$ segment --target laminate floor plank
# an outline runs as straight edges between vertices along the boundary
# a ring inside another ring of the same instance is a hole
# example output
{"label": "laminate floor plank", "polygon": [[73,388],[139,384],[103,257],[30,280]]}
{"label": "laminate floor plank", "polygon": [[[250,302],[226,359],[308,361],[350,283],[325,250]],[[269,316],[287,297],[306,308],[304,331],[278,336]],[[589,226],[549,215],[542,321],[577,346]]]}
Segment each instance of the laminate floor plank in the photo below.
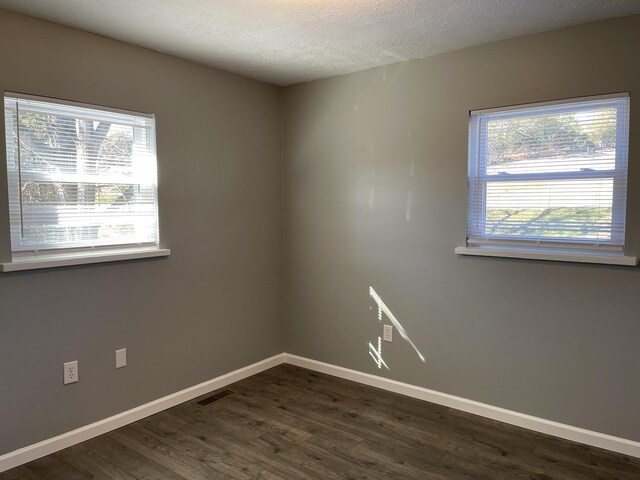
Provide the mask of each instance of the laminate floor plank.
{"label": "laminate floor plank", "polygon": [[112,433],[113,438],[126,447],[189,480],[208,480],[212,479],[229,480],[235,480],[209,465],[183,453],[178,449],[169,444],[163,442],[156,438],[147,430],[139,426],[135,425]]}
{"label": "laminate floor plank", "polygon": [[87,447],[87,443],[83,443],[66,449],[55,455],[77,470],[93,478],[98,478],[108,480],[136,480],[136,477],[112,463],[105,457]]}
{"label": "laminate floor plank", "polygon": [[470,414],[289,365],[282,365],[228,386],[214,397],[208,394],[99,437],[0,474],[0,480],[360,480],[640,480],[640,459],[618,454],[530,431]]}
{"label": "laminate floor plank", "polygon": [[[223,449],[216,446],[204,435],[191,432],[191,426],[183,423],[177,426],[170,421],[163,421],[158,418],[154,418],[153,423],[148,423],[143,426],[150,435],[171,445],[185,455],[193,458],[203,465],[209,466],[214,470],[222,473],[224,478],[228,478],[236,480],[251,480],[260,473],[260,469],[254,466],[251,462],[247,462],[244,457],[235,456],[230,453],[228,448]],[[189,433],[181,428],[189,428]]]}
{"label": "laminate floor plank", "polygon": [[26,465],[26,469],[30,471],[34,477],[50,480],[87,480],[92,478],[90,474],[83,473],[69,465],[58,456],[47,456],[39,459]]}
{"label": "laminate floor plank", "polygon": [[[341,430],[355,436],[361,436],[384,443],[401,445],[407,448],[423,447],[425,443],[387,429],[380,428],[378,424],[368,418],[350,410],[339,406],[339,402],[335,403],[327,403],[309,396],[305,401],[292,401],[279,403],[278,408],[297,415],[303,418]],[[438,443],[434,443],[434,448],[439,448]],[[266,396],[259,398],[270,400]],[[259,401],[255,398],[250,401]]]}
{"label": "laminate floor plank", "polygon": [[156,463],[148,457],[140,454],[120,443],[116,440],[114,435],[107,434],[87,442],[90,449],[101,455],[110,462],[133,476],[138,480],[153,478],[171,480],[189,480],[175,472]]}
{"label": "laminate floor plank", "polygon": [[[163,416],[164,430],[180,428],[181,432],[187,431],[201,442],[205,444],[214,451],[216,456],[229,458],[254,468],[258,471],[267,470],[290,479],[298,478],[302,479],[307,478],[293,466],[281,461],[276,455],[276,451],[266,453],[260,449],[255,448],[245,439],[240,439],[232,435],[220,435],[207,424],[188,420],[167,412]],[[145,427],[155,429],[154,423],[150,422]],[[179,433],[177,438],[182,437],[184,433]]]}
{"label": "laminate floor plank", "polygon": [[304,443],[305,448],[319,453],[330,452],[333,456],[356,465],[362,470],[366,472],[370,478],[393,479],[424,479],[424,472],[407,464],[403,461],[394,461],[386,457],[382,462],[379,457],[364,455],[360,452],[359,448],[364,441],[359,443],[348,449],[337,447],[330,437],[315,435]]}
{"label": "laminate floor plank", "polygon": [[270,472],[266,471],[262,471],[255,477],[251,480],[287,480],[283,477],[281,477]]}
{"label": "laminate floor plank", "polygon": [[10,470],[4,473],[0,473],[0,477],[3,480],[37,480],[41,477],[36,476],[32,473],[24,466],[20,466]]}

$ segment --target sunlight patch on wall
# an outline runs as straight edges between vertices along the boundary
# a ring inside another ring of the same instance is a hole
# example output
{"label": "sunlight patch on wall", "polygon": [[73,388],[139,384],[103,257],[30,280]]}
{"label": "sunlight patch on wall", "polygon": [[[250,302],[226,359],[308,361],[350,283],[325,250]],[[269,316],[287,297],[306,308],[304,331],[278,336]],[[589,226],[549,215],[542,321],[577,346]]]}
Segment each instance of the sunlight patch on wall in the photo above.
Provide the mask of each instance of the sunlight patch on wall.
{"label": "sunlight patch on wall", "polygon": [[[421,362],[427,362],[424,356],[410,338],[406,330],[376,292],[371,285],[369,288],[369,296],[373,299],[377,306],[377,318],[381,328],[385,316],[390,320],[396,331],[414,350]],[[377,336],[377,347],[371,342],[368,343],[369,353],[379,369],[385,368],[391,370],[383,358],[382,345],[382,336]]]}

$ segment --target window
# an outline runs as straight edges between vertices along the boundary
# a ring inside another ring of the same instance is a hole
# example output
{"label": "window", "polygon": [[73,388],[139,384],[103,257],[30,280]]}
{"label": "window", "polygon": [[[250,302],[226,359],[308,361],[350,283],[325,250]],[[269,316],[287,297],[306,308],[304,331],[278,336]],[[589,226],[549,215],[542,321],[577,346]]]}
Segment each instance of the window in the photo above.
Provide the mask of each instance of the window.
{"label": "window", "polygon": [[11,240],[13,262],[26,258],[44,257],[63,254],[81,256],[136,250],[158,250],[159,239],[158,224],[155,125],[153,116],[17,94],[6,94],[5,99],[5,121]]}
{"label": "window", "polygon": [[629,96],[620,95],[470,112],[467,246],[474,250],[459,249],[458,253],[491,254],[498,250],[551,252],[589,256],[624,257],[629,115]]}

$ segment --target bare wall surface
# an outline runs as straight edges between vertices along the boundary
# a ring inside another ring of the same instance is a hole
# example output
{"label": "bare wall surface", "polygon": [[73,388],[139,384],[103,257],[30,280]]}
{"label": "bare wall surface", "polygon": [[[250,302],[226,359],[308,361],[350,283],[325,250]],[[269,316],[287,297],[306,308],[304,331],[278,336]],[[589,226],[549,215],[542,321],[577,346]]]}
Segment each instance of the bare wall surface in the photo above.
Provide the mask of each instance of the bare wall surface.
{"label": "bare wall surface", "polygon": [[[620,91],[631,91],[632,103],[628,234],[632,253],[638,253],[640,170],[640,82],[640,17],[635,16],[527,37],[286,88],[285,92],[284,217],[286,351],[296,354],[579,427],[639,441],[640,356],[639,351],[640,269],[632,268],[456,256],[453,249],[465,240],[468,110]],[[383,325],[378,320],[379,303],[384,323],[391,324],[389,311],[406,331],[409,342],[396,332],[393,344],[383,343],[380,370],[369,351],[377,352]]]}
{"label": "bare wall surface", "polygon": [[[22,447],[136,406],[282,352],[281,283],[281,92],[278,88],[87,33],[0,11],[0,41],[5,47],[0,54],[0,89],[48,96],[156,114],[161,242],[174,251],[169,258],[0,275],[0,454]],[[62,386],[62,363],[78,359],[80,383]],[[129,366],[116,371],[114,350],[127,347]],[[0,185],[0,210],[6,211],[6,181]]]}

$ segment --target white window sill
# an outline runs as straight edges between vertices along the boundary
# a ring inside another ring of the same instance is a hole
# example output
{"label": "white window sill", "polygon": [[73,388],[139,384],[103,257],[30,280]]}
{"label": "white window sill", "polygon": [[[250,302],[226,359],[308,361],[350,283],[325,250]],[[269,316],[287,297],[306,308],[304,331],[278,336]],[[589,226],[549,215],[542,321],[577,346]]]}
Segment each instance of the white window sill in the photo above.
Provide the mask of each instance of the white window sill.
{"label": "white window sill", "polygon": [[85,252],[81,253],[34,256],[15,258],[12,262],[0,263],[0,272],[9,272],[58,267],[90,264],[129,260],[170,256],[171,249],[146,248],[146,249],[109,250],[92,253]]}
{"label": "white window sill", "polygon": [[599,254],[588,252],[566,252],[536,251],[529,249],[517,249],[486,247],[456,247],[455,253],[461,255],[481,256],[524,259],[583,263],[634,266],[638,266],[638,257],[627,256],[615,254]]}

